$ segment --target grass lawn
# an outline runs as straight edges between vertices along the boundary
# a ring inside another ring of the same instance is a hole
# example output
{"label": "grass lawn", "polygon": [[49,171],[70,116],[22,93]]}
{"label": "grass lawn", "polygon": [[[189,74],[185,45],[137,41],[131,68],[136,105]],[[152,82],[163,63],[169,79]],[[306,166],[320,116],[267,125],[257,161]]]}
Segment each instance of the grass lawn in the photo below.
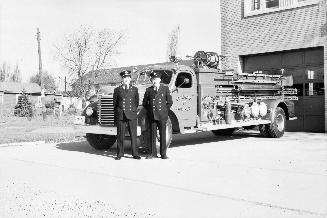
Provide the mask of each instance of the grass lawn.
{"label": "grass lawn", "polygon": [[33,117],[30,121],[24,117],[15,117],[11,116],[5,117],[1,117],[0,122],[0,144],[8,143],[21,142],[41,141],[52,142],[60,142],[76,140],[84,140],[83,134],[73,129],[73,124],[74,116],[72,115],[64,114],[61,117],[47,116],[47,119],[43,121],[42,116]]}

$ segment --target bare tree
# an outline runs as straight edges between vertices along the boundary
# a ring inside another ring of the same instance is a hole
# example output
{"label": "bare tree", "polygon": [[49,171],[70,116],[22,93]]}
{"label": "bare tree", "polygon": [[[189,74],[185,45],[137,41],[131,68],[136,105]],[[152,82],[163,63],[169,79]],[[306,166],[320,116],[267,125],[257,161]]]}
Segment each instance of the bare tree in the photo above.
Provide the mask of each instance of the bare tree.
{"label": "bare tree", "polygon": [[9,79],[13,82],[21,82],[22,79],[21,74],[20,68],[17,62],[15,66],[15,67],[11,75],[11,79]]}
{"label": "bare tree", "polygon": [[176,28],[171,31],[168,37],[168,41],[167,56],[168,60],[173,61],[173,62],[176,61],[177,55],[178,46],[180,30],[180,26],[178,25]]}
{"label": "bare tree", "polygon": [[61,46],[55,45],[58,59],[59,59],[64,67],[68,70],[70,78],[72,82],[71,84],[74,92],[83,99],[83,105],[84,107],[85,100],[90,88],[90,81],[86,81],[85,75],[90,71],[100,69],[109,65],[111,58],[118,52],[118,48],[122,41],[125,35],[123,32],[116,32],[112,30],[104,29],[98,32],[93,29],[94,28],[81,26],[80,28],[67,36],[64,43]]}
{"label": "bare tree", "polygon": [[17,62],[15,66],[12,71],[12,66],[6,62],[3,62],[1,66],[0,67],[0,81],[13,82],[21,82],[21,73],[20,68]]}
{"label": "bare tree", "polygon": [[0,67],[0,81],[10,81],[11,69],[11,67],[7,62],[3,62],[1,66]]}
{"label": "bare tree", "polygon": [[120,44],[124,38],[125,34],[122,32],[117,32],[110,30],[106,29],[102,29],[104,30],[99,31],[96,38],[95,53],[95,63],[93,66],[93,70],[97,70],[105,67],[109,67],[110,65],[110,58],[115,55],[119,53],[117,49]]}

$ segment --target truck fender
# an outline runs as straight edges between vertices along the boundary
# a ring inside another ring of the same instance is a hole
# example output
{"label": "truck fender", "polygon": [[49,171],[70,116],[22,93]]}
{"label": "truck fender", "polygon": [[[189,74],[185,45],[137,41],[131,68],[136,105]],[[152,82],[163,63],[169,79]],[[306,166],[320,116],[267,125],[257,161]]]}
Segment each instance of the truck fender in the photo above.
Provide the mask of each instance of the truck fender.
{"label": "truck fender", "polygon": [[180,133],[180,131],[179,122],[177,117],[173,111],[171,110],[169,110],[168,115],[172,123],[173,134],[174,133]]}
{"label": "truck fender", "polygon": [[266,115],[270,117],[269,118],[273,123],[273,119],[276,108],[279,107],[283,109],[285,113],[286,119],[289,120],[289,114],[287,104],[283,101],[270,100],[266,101],[263,101],[267,104],[268,112],[270,112]]}

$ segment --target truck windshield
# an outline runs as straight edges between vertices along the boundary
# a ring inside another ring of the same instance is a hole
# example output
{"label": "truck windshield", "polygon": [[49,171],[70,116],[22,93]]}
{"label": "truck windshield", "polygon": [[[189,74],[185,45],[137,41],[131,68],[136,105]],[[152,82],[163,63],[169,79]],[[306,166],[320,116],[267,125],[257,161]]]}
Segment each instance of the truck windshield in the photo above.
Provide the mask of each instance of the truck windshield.
{"label": "truck windshield", "polygon": [[[136,83],[137,85],[146,84],[151,84],[150,75],[151,72],[140,72],[137,77]],[[161,73],[161,83],[168,84],[170,83],[172,76],[173,72],[169,70],[155,70],[152,72],[157,72]]]}

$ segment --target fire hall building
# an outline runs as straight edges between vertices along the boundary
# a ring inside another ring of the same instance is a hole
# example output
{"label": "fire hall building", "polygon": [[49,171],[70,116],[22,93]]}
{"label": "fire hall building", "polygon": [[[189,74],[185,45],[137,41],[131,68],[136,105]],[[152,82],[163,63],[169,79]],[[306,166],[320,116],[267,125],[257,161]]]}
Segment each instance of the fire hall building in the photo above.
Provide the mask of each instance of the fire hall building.
{"label": "fire hall building", "polygon": [[220,0],[221,20],[221,48],[222,54],[226,56],[222,66],[224,70],[231,70],[248,73],[259,71],[268,74],[279,74],[282,72],[286,75],[293,75],[294,87],[298,89],[298,94],[299,100],[295,102],[295,110],[298,120],[288,122],[287,131],[327,132],[327,99],[326,90],[324,87],[327,81],[327,32],[326,28],[327,6],[327,0]]}

